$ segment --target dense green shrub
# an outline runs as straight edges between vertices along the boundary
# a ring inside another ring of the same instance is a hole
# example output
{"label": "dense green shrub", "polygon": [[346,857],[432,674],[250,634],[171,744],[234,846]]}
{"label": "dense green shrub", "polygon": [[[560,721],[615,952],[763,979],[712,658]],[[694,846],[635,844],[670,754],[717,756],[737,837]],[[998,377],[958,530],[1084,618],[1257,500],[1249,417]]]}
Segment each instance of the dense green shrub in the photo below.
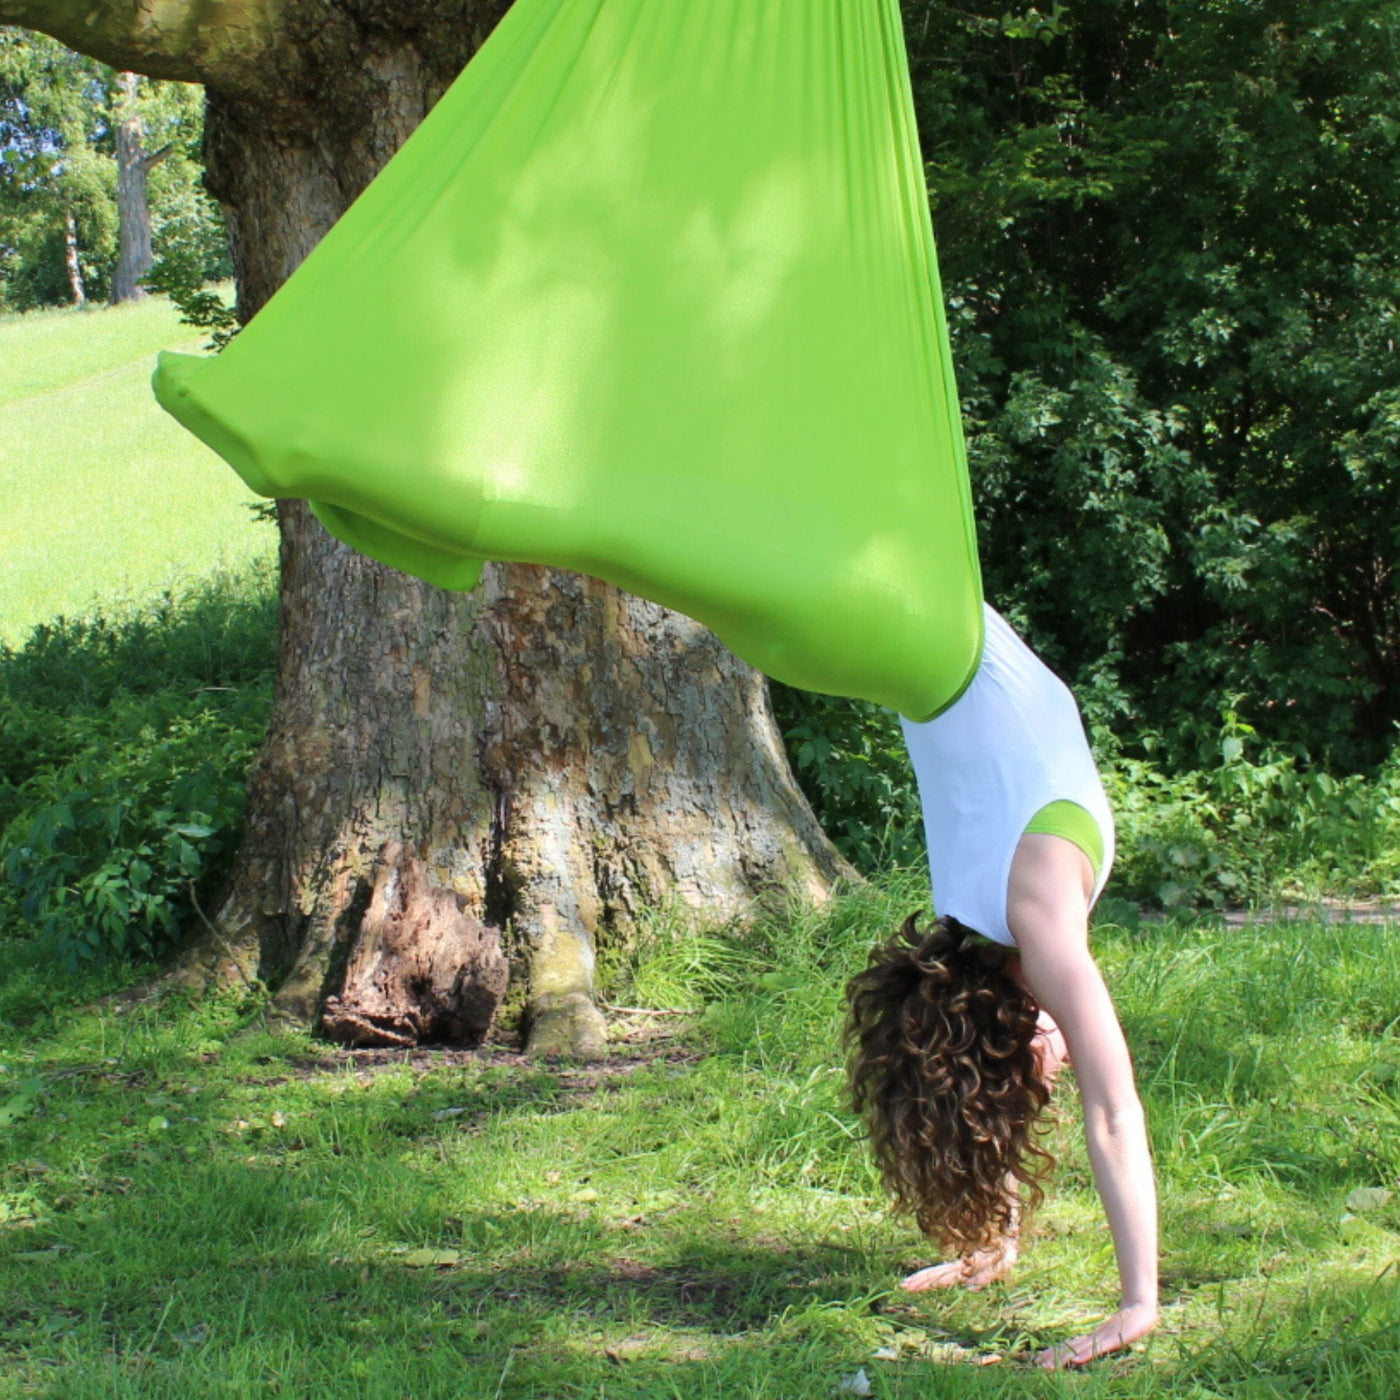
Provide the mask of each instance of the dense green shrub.
{"label": "dense green shrub", "polygon": [[[1138,736],[1129,749],[1107,730],[1095,727],[1099,763],[1115,814],[1118,844],[1114,896],[1162,908],[1223,906],[1330,894],[1363,895],[1400,892],[1400,747],[1374,775],[1338,778],[1261,739],[1234,709],[1226,708],[1214,724],[1214,763],[1176,773],[1163,763],[1164,742],[1152,733]],[[802,692],[772,682],[771,701],[799,779],[830,837],[853,864],[867,874],[897,866],[920,868],[926,856],[915,780],[895,713],[874,705]]]}
{"label": "dense green shrub", "polygon": [[177,938],[222,877],[240,836],[245,772],[264,728],[270,703],[275,595],[265,569],[241,579],[217,578],[123,616],[59,620],[37,628],[19,650],[0,649],[0,859],[8,888],[0,908],[71,963],[114,955],[158,954]]}
{"label": "dense green shrub", "polygon": [[796,690],[770,679],[770,698],[795,775],[830,837],[846,857],[862,872],[919,863],[924,849],[918,797],[897,714],[874,704]]}
{"label": "dense green shrub", "polygon": [[1373,769],[1391,748],[1400,711],[1400,356],[1400,0],[1100,0],[1073,6],[903,0],[912,71],[968,444],[988,594],[1119,734],[1154,731],[1168,772],[1210,765],[1221,710],[1240,707],[1276,742],[1339,774]]}
{"label": "dense green shrub", "polygon": [[1105,782],[1115,813],[1120,850],[1115,887],[1119,893],[1167,908],[1193,908],[1316,898],[1326,894],[1367,895],[1400,893],[1400,748],[1375,775],[1338,778],[1300,762],[1299,755],[1258,743],[1253,729],[1227,709],[1221,720],[1216,766],[1170,777],[1149,759],[1111,756],[1103,764]]}

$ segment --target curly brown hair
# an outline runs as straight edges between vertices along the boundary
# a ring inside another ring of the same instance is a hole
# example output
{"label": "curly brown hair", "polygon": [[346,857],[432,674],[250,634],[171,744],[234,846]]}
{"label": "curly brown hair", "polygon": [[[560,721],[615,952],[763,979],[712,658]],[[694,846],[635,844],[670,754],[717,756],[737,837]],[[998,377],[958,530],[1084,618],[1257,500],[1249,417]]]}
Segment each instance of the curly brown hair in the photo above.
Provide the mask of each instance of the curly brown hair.
{"label": "curly brown hair", "polygon": [[[966,1255],[990,1248],[1018,1228],[1017,1213],[1039,1207],[1055,1158],[1033,1140],[1031,1128],[1051,1097],[1032,1048],[1039,1007],[1005,968],[1012,951],[945,917],[920,932],[917,913],[909,915],[896,935],[873,950],[866,968],[847,983],[849,1012],[844,1034],[853,1108],[865,1121],[877,1166],[899,1209],[912,1214],[923,1233],[950,1253]],[[1028,1200],[1020,1201],[1017,1184],[1028,1187]]]}

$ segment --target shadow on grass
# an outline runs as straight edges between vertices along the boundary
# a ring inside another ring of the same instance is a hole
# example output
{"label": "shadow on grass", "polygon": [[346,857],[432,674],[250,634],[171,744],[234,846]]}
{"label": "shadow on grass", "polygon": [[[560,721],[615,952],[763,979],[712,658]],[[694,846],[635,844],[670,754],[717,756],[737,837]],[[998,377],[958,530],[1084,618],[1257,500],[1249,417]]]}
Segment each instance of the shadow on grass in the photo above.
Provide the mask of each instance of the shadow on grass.
{"label": "shadow on grass", "polygon": [[[871,1351],[863,1326],[881,1310],[883,1293],[870,1257],[852,1248],[808,1242],[784,1246],[723,1238],[650,1240],[617,1227],[580,1231],[580,1218],[566,1211],[478,1212],[444,1220],[439,1244],[462,1246],[467,1238],[495,1239],[502,1258],[460,1247],[452,1265],[423,1267],[372,1246],[355,1258],[307,1249],[305,1213],[269,1189],[263,1173],[220,1166],[215,1187],[235,1207],[236,1227],[227,1233],[203,1231],[202,1249],[191,1240],[144,1277],[134,1277],[155,1204],[144,1191],[114,1199],[106,1260],[55,1255],[50,1262],[27,1260],[35,1275],[31,1288],[0,1287],[0,1350],[27,1359],[51,1349],[57,1331],[67,1335],[69,1360],[97,1368],[150,1357],[198,1371],[242,1372],[249,1357],[296,1354],[315,1346],[332,1358],[403,1349],[420,1358],[431,1350],[496,1376],[513,1356],[513,1373],[501,1396],[574,1394],[621,1367],[664,1372],[678,1384],[689,1365],[712,1380],[730,1366],[749,1376],[776,1369],[811,1383],[814,1367],[852,1370]],[[1007,1348],[1007,1328],[939,1330],[925,1317],[929,1334],[971,1352]],[[593,1255],[561,1259],[530,1236]]]}
{"label": "shadow on grass", "polygon": [[[254,1375],[269,1357],[293,1358],[364,1381],[391,1375],[415,1397],[462,1396],[827,1394],[859,1367],[880,1378],[880,1394],[1011,1394],[1053,1394],[1025,1373],[1036,1348],[1065,1341],[1074,1329],[1060,1326],[1032,1336],[1010,1324],[942,1326],[936,1304],[917,1309],[923,1346],[887,1360],[874,1358],[870,1330],[883,1311],[907,1325],[912,1311],[875,1275],[879,1262],[855,1248],[804,1241],[785,1246],[744,1238],[661,1238],[594,1221],[588,1257],[559,1258],[547,1241],[580,1252],[579,1215],[546,1206],[443,1217],[440,1243],[457,1247],[453,1262],[423,1268],[368,1245],[360,1256],[335,1256],[307,1246],[305,1213],[268,1183],[266,1171],[230,1161],[202,1168],[231,1204],[261,1203],[224,1241],[215,1237],[144,1279],[133,1279],[130,1253],[112,1252],[104,1286],[80,1292],[63,1276],[79,1262],[56,1260],[31,1291],[0,1291],[0,1349],[21,1364],[43,1355],[71,1368],[68,1394],[82,1400],[101,1374],[163,1375],[171,1388],[115,1390],[115,1394],[223,1393],[207,1377]],[[1380,1396],[1400,1363],[1400,1298],[1394,1271],[1364,1284],[1344,1279],[1230,1308],[1219,1335],[1190,1343],[1163,1331],[1149,1353],[1107,1358],[1092,1369],[1117,1395],[1294,1394]],[[287,1394],[322,1395],[295,1360],[286,1360],[280,1376]],[[150,1199],[122,1198],[138,1236],[149,1227]],[[471,1239],[495,1239],[495,1253],[463,1247]],[[380,1394],[347,1382],[344,1394]],[[999,1367],[976,1364],[994,1354],[1006,1358]]]}

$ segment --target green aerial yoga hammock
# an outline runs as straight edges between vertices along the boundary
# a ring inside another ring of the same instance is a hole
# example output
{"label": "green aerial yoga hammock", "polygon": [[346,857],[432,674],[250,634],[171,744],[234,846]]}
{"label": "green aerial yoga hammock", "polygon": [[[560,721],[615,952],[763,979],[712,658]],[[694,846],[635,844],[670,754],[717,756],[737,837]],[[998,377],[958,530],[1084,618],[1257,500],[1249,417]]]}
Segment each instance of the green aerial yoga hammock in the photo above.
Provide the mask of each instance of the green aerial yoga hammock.
{"label": "green aerial yoga hammock", "polygon": [[698,619],[748,662],[792,686],[871,699],[921,721],[951,703],[974,672],[981,649],[981,591],[963,446],[897,0],[519,0],[402,148],[239,335],[216,358],[161,353],[153,384],[160,403],[266,496],[307,498],[327,530],[359,551],[444,588],[473,588],[485,558],[557,565],[602,578]]}

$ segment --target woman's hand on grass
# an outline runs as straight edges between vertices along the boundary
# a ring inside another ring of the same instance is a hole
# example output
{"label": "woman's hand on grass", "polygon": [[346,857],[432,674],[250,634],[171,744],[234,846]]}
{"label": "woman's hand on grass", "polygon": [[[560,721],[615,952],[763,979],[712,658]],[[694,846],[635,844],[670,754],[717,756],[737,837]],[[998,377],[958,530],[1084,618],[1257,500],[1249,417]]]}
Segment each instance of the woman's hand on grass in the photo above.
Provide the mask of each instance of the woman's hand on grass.
{"label": "woman's hand on grass", "polygon": [[975,1252],[958,1260],[920,1270],[902,1280],[902,1286],[906,1291],[919,1292],[939,1288],[959,1286],[978,1291],[1008,1272],[1017,1261],[1021,1208],[1017,1193],[1018,1184],[1013,1173],[1008,1172],[1003,1183],[1008,1204],[1001,1235],[992,1248]]}
{"label": "woman's hand on grass", "polygon": [[901,1286],[907,1291],[917,1292],[946,1287],[961,1286],[976,1292],[1009,1271],[1018,1258],[1018,1246],[1014,1240],[1006,1240],[995,1250],[981,1251],[961,1259],[919,1270],[903,1279]]}
{"label": "woman's hand on grass", "polygon": [[1036,1357],[1036,1365],[1048,1369],[1081,1365],[1096,1357],[1121,1349],[1151,1332],[1157,1326],[1159,1315],[1156,1305],[1143,1303],[1124,1307],[1103,1322],[1092,1333],[1076,1338],[1065,1344],[1045,1350]]}

